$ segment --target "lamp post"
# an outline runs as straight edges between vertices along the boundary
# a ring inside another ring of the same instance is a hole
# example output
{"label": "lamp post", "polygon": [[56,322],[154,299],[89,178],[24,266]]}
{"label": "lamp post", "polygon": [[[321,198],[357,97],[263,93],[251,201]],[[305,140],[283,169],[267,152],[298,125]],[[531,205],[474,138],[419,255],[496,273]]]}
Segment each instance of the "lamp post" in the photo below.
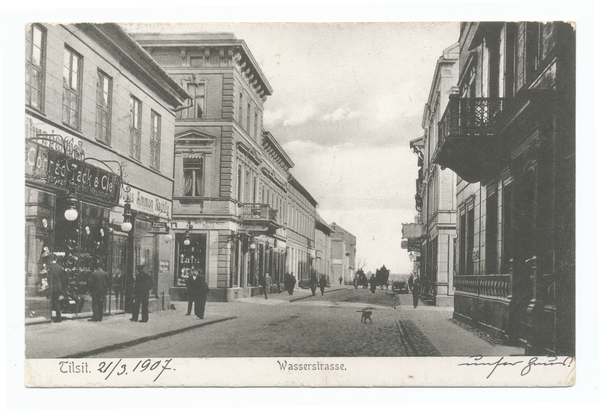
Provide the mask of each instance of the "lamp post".
{"label": "lamp post", "polygon": [[133,289],[135,266],[134,244],[135,234],[135,220],[137,211],[131,209],[131,205],[129,195],[127,195],[124,206],[123,222],[121,225],[121,230],[128,234],[127,242],[124,284],[125,296],[124,309],[126,313],[132,313],[133,297]]}

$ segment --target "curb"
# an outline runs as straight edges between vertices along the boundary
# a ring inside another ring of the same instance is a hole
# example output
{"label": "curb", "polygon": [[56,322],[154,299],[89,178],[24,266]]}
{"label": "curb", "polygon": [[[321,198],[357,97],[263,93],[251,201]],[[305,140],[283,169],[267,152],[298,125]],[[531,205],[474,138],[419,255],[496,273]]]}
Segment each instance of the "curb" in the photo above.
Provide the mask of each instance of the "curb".
{"label": "curb", "polygon": [[89,356],[95,355],[109,351],[126,348],[144,343],[150,341],[174,335],[194,329],[221,322],[238,318],[234,316],[209,321],[179,329],[165,332],[129,341],[98,348],[93,350],[85,351],[74,354],[61,357],[61,359],[70,358],[83,358]]}
{"label": "curb", "polygon": [[[92,317],[92,312],[86,312],[76,316],[73,314],[62,314],[62,321],[66,321],[79,320],[87,319]],[[46,317],[36,317],[32,318],[25,318],[25,326],[43,324],[47,323],[51,323],[51,319],[47,319]],[[122,310],[116,310],[110,313],[104,313],[102,317],[109,317],[127,314]]]}

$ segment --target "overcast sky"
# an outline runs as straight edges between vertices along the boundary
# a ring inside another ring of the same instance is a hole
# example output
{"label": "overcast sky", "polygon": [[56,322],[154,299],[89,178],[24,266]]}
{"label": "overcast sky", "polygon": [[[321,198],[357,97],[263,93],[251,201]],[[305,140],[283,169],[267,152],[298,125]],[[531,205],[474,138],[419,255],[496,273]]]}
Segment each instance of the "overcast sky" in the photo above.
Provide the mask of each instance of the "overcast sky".
{"label": "overcast sky", "polygon": [[[395,273],[406,273],[413,269],[406,251],[400,248],[402,223],[413,222],[415,214],[414,201],[417,158],[409,149],[409,140],[422,136],[421,121],[436,62],[443,50],[458,41],[459,23],[198,23],[171,25],[167,29],[179,32],[230,32],[245,41],[274,90],[265,103],[264,127],[272,133],[296,164],[291,172],[309,191],[319,203],[318,211],[328,223],[335,222],[357,236],[357,256],[366,263],[365,270],[374,270],[384,264]],[[129,31],[157,32],[166,27],[148,24],[123,25]]]}

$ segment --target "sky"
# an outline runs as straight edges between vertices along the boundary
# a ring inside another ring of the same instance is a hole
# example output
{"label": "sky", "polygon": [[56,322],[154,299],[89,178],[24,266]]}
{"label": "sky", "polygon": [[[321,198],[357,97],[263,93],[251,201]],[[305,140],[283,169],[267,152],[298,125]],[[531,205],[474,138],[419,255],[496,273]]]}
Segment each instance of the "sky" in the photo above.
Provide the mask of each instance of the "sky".
{"label": "sky", "polygon": [[366,271],[378,268],[385,264],[393,273],[408,273],[413,269],[407,251],[400,248],[402,224],[414,222],[416,212],[414,199],[417,174],[417,157],[410,151],[409,141],[422,135],[421,121],[437,60],[445,49],[458,41],[459,23],[339,23],[201,23],[168,25],[144,24],[128,24],[123,26],[130,32],[154,32],[165,30],[180,32],[229,32],[245,42],[274,90],[264,104],[264,128],[272,133],[295,163],[290,171],[319,203],[318,212],[329,223],[336,223],[357,237],[357,258]]}

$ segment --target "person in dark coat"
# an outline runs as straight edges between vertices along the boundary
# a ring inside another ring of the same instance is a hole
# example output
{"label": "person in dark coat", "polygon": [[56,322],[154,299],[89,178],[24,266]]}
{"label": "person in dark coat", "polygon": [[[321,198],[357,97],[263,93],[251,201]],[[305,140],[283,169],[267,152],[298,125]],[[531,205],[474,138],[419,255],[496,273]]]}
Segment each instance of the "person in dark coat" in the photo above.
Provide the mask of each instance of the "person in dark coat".
{"label": "person in dark coat", "polygon": [[321,293],[321,295],[324,295],[324,291],[327,284],[327,281],[324,275],[322,275],[319,281],[319,285]]}
{"label": "person in dark coat", "polygon": [[209,292],[209,288],[206,282],[206,278],[203,274],[199,274],[199,279],[200,289],[198,294],[198,298],[195,302],[195,314],[199,319],[204,319],[206,300],[207,300],[207,296]]}
{"label": "person in dark coat", "polygon": [[409,288],[411,289],[413,297],[413,303],[415,310],[417,306],[419,298],[420,288],[420,282],[418,277],[413,278],[412,274],[409,280]]}
{"label": "person in dark coat", "polygon": [[51,302],[52,318],[52,322],[61,322],[62,320],[60,306],[60,301],[63,297],[65,284],[65,277],[64,279],[65,272],[64,268],[57,264],[57,256],[53,254],[47,270],[48,274],[49,289]]}
{"label": "person in dark coat", "polygon": [[131,321],[137,322],[141,304],[142,317],[140,322],[148,322],[148,314],[149,292],[153,287],[153,281],[149,274],[145,270],[145,266],[140,264],[137,268],[138,272],[134,281],[134,301]]}
{"label": "person in dark coat", "polygon": [[284,281],[285,287],[288,292],[289,295],[293,295],[293,291],[295,286],[296,280],[292,273],[287,273]]}
{"label": "person in dark coat", "polygon": [[191,315],[192,308],[195,304],[194,311],[196,313],[201,290],[201,286],[199,273],[197,269],[192,268],[191,275],[187,278],[186,283],[188,295],[188,306],[186,315]]}
{"label": "person in dark coat", "polygon": [[371,274],[373,275],[369,278],[368,283],[370,286],[371,292],[374,294],[377,286],[377,280],[374,274]]}
{"label": "person in dark coat", "polygon": [[343,279],[343,278],[341,275],[339,278],[339,284],[342,285]]}
{"label": "person in dark coat", "polygon": [[101,322],[103,318],[105,296],[109,288],[110,282],[108,275],[99,264],[89,277],[88,280],[88,285],[90,293],[92,297],[92,318],[88,321]]}
{"label": "person in dark coat", "polygon": [[268,295],[270,292],[271,287],[272,283],[272,279],[268,272],[267,272],[261,281],[262,281],[262,285],[265,298],[266,299],[268,299]]}
{"label": "person in dark coat", "polygon": [[310,283],[310,288],[312,292],[312,296],[315,296],[317,287],[319,283],[316,274],[313,273],[311,276]]}

